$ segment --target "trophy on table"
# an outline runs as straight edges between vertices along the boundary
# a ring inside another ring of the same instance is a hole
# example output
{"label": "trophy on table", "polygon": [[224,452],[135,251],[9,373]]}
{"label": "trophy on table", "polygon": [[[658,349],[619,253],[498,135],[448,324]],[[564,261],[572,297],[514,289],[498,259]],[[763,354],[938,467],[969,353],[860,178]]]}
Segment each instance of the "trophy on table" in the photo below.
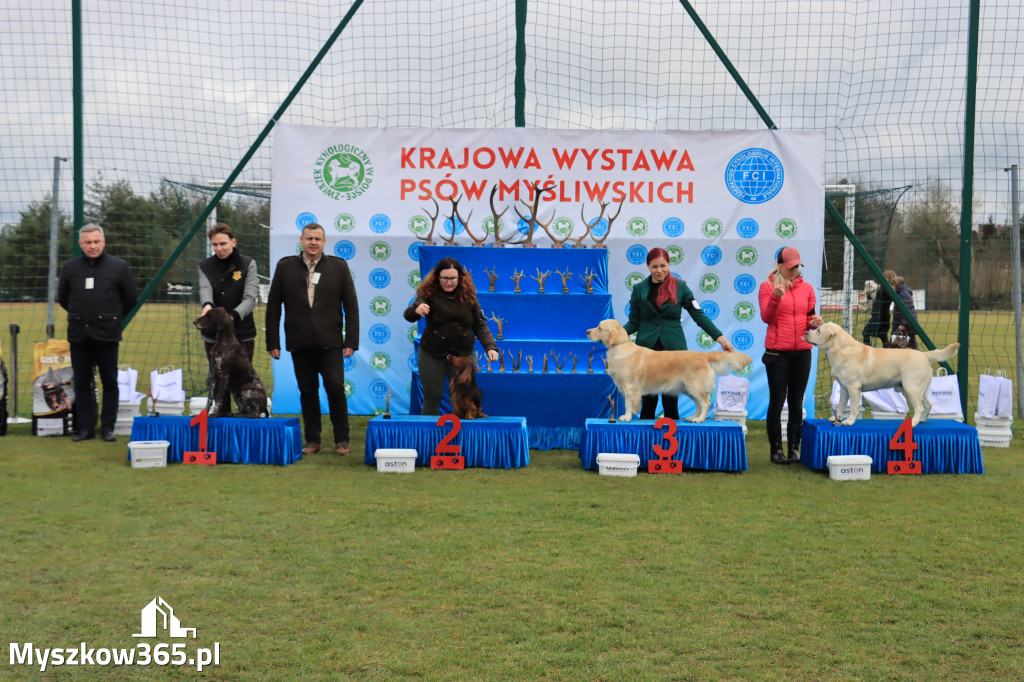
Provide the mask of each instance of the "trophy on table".
{"label": "trophy on table", "polygon": [[546,279],[550,276],[551,272],[546,270],[543,274],[538,267],[537,269],[537,277],[530,277],[538,281],[539,287],[537,293],[541,294],[545,293],[544,283]]}
{"label": "trophy on table", "polygon": [[588,368],[587,373],[594,373],[593,364],[593,359],[596,348],[592,347],[589,352],[588,359]]}
{"label": "trophy on table", "polygon": [[551,357],[552,353],[545,353],[543,356],[542,373],[548,373],[548,362]]}
{"label": "trophy on table", "polygon": [[563,273],[556,269],[555,272],[561,277],[563,288],[561,293],[565,294],[569,294],[568,280],[569,282],[573,273],[567,269],[565,273]]}
{"label": "trophy on table", "polygon": [[491,317],[489,317],[484,319],[495,321],[498,327],[498,332],[495,340],[503,340],[503,328],[507,320],[496,315],[496,313],[492,313]]}
{"label": "trophy on table", "polygon": [[605,397],[609,402],[611,406],[611,413],[608,422],[611,423],[616,423],[615,413],[616,409],[615,401],[611,393]]}
{"label": "trophy on table", "polygon": [[486,267],[484,269],[485,274],[488,276],[489,284],[488,292],[495,292],[495,285],[497,278],[496,267],[494,270],[488,271]]}
{"label": "trophy on table", "polygon": [[575,354],[570,352],[569,357],[571,361],[572,365],[571,373],[577,373],[577,364],[580,358]]}
{"label": "trophy on table", "polygon": [[[608,218],[607,230],[603,236],[599,238],[594,235],[592,227],[591,226],[590,234],[595,243],[593,248],[606,248],[604,242],[610,234],[612,224],[619,215],[625,202],[625,198],[619,203],[618,211],[614,215]],[[607,203],[601,203],[602,209],[601,214],[603,215]],[[593,225],[595,227],[600,220],[600,215]]]}
{"label": "trophy on table", "polygon": [[521,279],[525,276],[525,273],[521,271],[515,271],[514,269],[514,273],[511,277],[515,282],[515,287],[513,293],[522,293],[522,288],[521,290],[520,283]]}
{"label": "trophy on table", "polygon": [[513,359],[510,350],[510,359],[512,359],[512,370],[514,373],[518,373],[522,362],[522,350],[520,349],[517,357]]}
{"label": "trophy on table", "polygon": [[568,355],[565,355],[560,358],[557,354],[552,351],[552,355],[554,359],[557,371],[561,373],[565,363],[568,358]]}
{"label": "trophy on table", "polygon": [[527,356],[526,361],[527,359],[528,369],[528,373],[533,373],[533,356],[532,354]]}
{"label": "trophy on table", "polygon": [[394,397],[390,390],[390,385],[388,385],[388,391],[385,397],[385,410],[382,416],[383,419],[391,419],[391,413],[390,415],[389,405],[390,397]]}
{"label": "trophy on table", "polygon": [[[503,349],[499,351],[499,372],[505,373],[505,352]],[[511,352],[509,351],[510,359],[511,357]]]}
{"label": "trophy on table", "polygon": [[597,275],[597,271],[591,272],[589,268],[590,267],[586,268],[584,273],[581,277],[585,284],[585,294],[594,294],[593,285],[593,281]]}

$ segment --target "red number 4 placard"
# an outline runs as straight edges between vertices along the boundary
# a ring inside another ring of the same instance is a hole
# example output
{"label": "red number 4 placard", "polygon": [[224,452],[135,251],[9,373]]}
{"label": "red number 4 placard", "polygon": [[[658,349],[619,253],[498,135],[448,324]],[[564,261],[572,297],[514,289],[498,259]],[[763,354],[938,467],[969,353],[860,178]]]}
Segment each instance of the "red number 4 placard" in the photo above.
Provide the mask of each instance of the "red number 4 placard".
{"label": "red number 4 placard", "polygon": [[[919,446],[913,439],[913,430],[911,419],[907,418],[902,423],[889,442],[889,448],[893,451],[904,451],[904,461],[891,461],[887,463],[887,473],[892,475],[907,474],[921,474],[921,462],[913,460],[914,452]],[[899,442],[902,436],[904,441]]]}

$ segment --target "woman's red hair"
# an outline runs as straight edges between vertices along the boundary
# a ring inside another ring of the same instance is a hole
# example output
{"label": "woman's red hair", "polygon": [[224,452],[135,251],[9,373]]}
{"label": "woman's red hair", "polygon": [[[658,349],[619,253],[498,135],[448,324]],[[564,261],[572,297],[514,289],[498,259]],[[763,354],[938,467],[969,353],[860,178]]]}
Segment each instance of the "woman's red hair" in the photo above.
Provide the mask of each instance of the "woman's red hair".
{"label": "woman's red hair", "polygon": [[[667,302],[675,302],[677,299],[677,281],[670,272],[666,277],[658,288],[658,292],[656,298],[656,308]],[[670,258],[666,250],[657,246],[649,251],[646,258],[646,262],[648,265],[654,260],[658,258],[663,258],[669,264]]]}

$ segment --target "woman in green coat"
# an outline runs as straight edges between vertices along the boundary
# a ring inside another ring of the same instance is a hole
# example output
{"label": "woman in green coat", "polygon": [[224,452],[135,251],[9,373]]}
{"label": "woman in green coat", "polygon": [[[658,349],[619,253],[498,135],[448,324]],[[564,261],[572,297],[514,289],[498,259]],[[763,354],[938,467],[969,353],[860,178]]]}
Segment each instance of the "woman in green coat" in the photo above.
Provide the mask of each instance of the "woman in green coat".
{"label": "woman in green coat", "polygon": [[[683,310],[726,351],[734,351],[733,347],[700,307],[686,283],[676,279],[669,273],[669,254],[663,248],[653,248],[647,255],[646,261],[651,275],[633,287],[628,322],[623,326],[628,334],[636,333],[635,344],[655,350],[687,350],[681,323],[681,315]],[[661,398],[665,416],[678,421],[678,395],[662,394]],[[654,419],[659,395],[646,395],[642,397],[641,419]]]}

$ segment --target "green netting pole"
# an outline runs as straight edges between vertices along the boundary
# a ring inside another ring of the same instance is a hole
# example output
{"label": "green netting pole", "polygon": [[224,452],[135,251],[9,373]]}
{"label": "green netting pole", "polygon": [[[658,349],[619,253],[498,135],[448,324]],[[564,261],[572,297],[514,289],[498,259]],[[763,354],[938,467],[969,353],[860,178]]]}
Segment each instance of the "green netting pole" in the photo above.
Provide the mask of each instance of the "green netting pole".
{"label": "green netting pole", "polygon": [[355,0],[352,6],[287,96],[243,157],[209,202],[163,265],[143,290],[135,307],[124,318],[122,328],[126,328],[138,311],[155,289],[163,277],[173,265],[195,235],[205,223],[207,218],[269,134],[276,123],[287,109],[324,58],[362,4],[363,0]]}
{"label": "green netting pole", "polygon": [[974,149],[979,21],[980,17],[980,0],[972,0],[970,7],[968,57],[966,85],[963,180],[960,230],[960,300],[958,340],[961,344],[958,355],[958,380],[962,411],[966,414],[966,402],[968,391],[969,353],[969,333],[971,290],[971,279]]}
{"label": "green netting pole", "polygon": [[773,130],[777,128],[754,94],[747,85],[744,80],[728,58],[724,51],[712,35],[688,0],[680,0],[680,2],[698,29],[712,48],[719,59],[729,72],[755,110],[768,127]]}
{"label": "green netting pole", "polygon": [[514,87],[515,107],[515,127],[525,127],[525,99],[526,95],[525,74],[526,58],[527,54],[525,41],[526,35],[527,5],[528,0],[516,0],[516,16],[515,83]]}
{"label": "green netting pole", "polygon": [[84,203],[83,110],[82,61],[81,0],[72,0],[73,77],[73,168],[74,222],[72,242],[72,252],[75,257],[81,255],[81,248],[78,243],[77,232],[84,224]]}

